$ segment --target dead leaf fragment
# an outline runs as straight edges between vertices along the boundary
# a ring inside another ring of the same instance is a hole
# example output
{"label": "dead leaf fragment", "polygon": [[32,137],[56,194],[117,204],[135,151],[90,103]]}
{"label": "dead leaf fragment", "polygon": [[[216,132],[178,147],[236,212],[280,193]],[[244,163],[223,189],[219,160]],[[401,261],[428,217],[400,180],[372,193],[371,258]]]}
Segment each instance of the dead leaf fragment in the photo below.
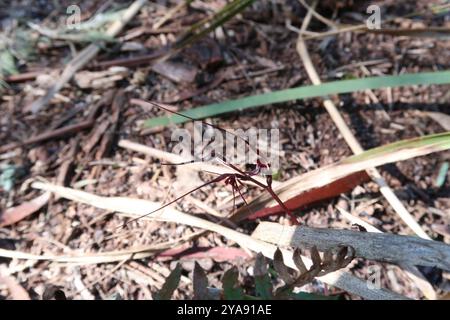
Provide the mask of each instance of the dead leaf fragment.
{"label": "dead leaf fragment", "polygon": [[440,112],[426,112],[426,113],[429,117],[435,121],[444,129],[448,131],[450,131],[450,115],[445,114]]}
{"label": "dead leaf fragment", "polygon": [[152,68],[153,71],[162,75],[173,81],[178,83],[183,82],[190,83],[194,82],[196,76],[198,71],[195,67],[179,63],[167,61],[162,61],[153,65]]}
{"label": "dead leaf fragment", "polygon": [[10,276],[5,276],[7,277],[0,277],[0,283],[3,283],[8,289],[10,295],[13,300],[30,300],[30,297],[27,291],[18,283],[16,279]]}
{"label": "dead leaf fragment", "polygon": [[24,203],[15,207],[7,209],[0,217],[0,227],[8,226],[17,222],[32,214],[42,208],[48,201],[51,193],[47,192],[30,201]]}
{"label": "dead leaf fragment", "polygon": [[77,85],[81,88],[101,88],[103,89],[110,88],[115,86],[115,82],[123,79],[127,76],[129,71],[127,68],[123,67],[115,66],[117,67],[111,67],[105,71],[94,72],[90,71],[81,71],[75,74],[74,79]]}

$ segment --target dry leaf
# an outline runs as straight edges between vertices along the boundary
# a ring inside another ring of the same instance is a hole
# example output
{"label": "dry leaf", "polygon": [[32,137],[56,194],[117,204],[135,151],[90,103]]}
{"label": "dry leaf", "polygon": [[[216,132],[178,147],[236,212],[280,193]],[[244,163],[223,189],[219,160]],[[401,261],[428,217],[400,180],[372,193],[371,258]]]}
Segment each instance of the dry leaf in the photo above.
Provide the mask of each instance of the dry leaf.
{"label": "dry leaf", "polygon": [[10,276],[5,276],[7,277],[0,277],[0,283],[3,283],[8,288],[10,295],[11,296],[13,300],[30,300],[30,297],[28,293],[16,280],[16,279]]}
{"label": "dry leaf", "polygon": [[32,214],[42,208],[48,201],[50,197],[50,193],[46,192],[40,196],[30,201],[24,203],[15,207],[7,209],[0,217],[0,227],[8,226],[17,222]]}

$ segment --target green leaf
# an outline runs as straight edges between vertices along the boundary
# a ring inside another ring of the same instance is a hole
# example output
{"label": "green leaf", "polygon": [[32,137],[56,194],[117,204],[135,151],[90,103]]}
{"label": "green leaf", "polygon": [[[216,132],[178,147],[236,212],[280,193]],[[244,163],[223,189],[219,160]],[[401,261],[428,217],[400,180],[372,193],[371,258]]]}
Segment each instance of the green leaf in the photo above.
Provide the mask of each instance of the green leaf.
{"label": "green leaf", "polygon": [[181,276],[181,265],[178,263],[174,270],[173,270],[167,278],[162,288],[158,292],[154,294],[154,300],[170,300],[176,288],[178,287]]}
{"label": "green leaf", "polygon": [[7,166],[0,167],[0,173],[1,171],[0,178],[0,188],[1,188],[7,192],[11,191],[14,185],[17,169],[14,165],[5,165]]}
{"label": "green leaf", "polygon": [[198,22],[192,26],[174,43],[173,48],[180,49],[190,44],[209,33],[226,22],[255,1],[253,0],[234,0],[226,5],[219,11],[212,16],[202,20]]}
{"label": "green leaf", "polygon": [[273,299],[273,291],[272,282],[267,269],[267,263],[264,256],[260,252],[256,257],[254,269],[255,289],[257,296],[265,300]]}
{"label": "green leaf", "polygon": [[435,183],[438,188],[442,187],[444,185],[447,175],[449,168],[449,162],[446,161],[441,165],[438,176]]}
{"label": "green leaf", "polygon": [[[320,85],[310,85],[251,96],[239,99],[225,101],[191,109],[183,113],[194,119],[202,119],[207,117],[211,117],[230,112],[239,111],[254,107],[262,106],[270,104],[302,99],[322,97],[327,95],[348,93],[370,89],[378,89],[388,87],[395,87],[413,85],[450,84],[450,71],[441,71],[437,72],[429,72],[391,76],[373,77],[351,80],[344,80],[328,82]],[[173,115],[148,119],[144,124],[145,127],[165,126],[171,124],[183,123],[190,120],[178,115]]]}
{"label": "green leaf", "polygon": [[225,273],[222,279],[222,284],[224,292],[224,296],[226,300],[243,300],[244,298],[244,293],[242,289],[238,286],[238,278],[239,274],[237,268],[233,267],[228,270]]}
{"label": "green leaf", "polygon": [[15,64],[15,60],[13,55],[7,50],[4,50],[0,51],[0,76],[5,76],[18,73],[18,71]]}
{"label": "green leaf", "polygon": [[208,300],[211,298],[208,293],[208,280],[206,275],[204,271],[200,265],[196,261],[195,264],[193,272],[193,283],[194,299],[197,300]]}

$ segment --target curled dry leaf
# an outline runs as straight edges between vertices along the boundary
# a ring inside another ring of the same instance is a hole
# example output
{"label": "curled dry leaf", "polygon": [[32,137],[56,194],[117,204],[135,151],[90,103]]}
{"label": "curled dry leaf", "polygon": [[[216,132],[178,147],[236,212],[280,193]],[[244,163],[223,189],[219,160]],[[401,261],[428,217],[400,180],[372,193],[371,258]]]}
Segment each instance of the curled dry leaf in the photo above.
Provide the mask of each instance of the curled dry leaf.
{"label": "curled dry leaf", "polygon": [[177,83],[183,83],[181,82],[190,83],[194,82],[194,81],[198,71],[194,66],[188,65],[181,63],[169,61],[161,61],[156,63],[152,66],[152,70],[160,74]]}

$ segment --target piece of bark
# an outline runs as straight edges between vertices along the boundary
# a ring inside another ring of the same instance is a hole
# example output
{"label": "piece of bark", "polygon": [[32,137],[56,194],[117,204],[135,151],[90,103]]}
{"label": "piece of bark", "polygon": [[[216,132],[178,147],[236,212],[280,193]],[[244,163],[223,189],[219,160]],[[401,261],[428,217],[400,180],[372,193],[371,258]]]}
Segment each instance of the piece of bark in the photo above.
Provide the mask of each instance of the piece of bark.
{"label": "piece of bark", "polygon": [[112,103],[112,115],[109,120],[111,124],[110,128],[104,134],[99,146],[94,159],[99,160],[103,157],[109,152],[115,137],[116,131],[119,125],[119,121],[120,115],[122,110],[126,108],[127,104],[127,100],[123,90],[120,90],[116,92],[114,99]]}
{"label": "piece of bark", "polygon": [[308,249],[315,245],[320,251],[324,251],[339,245],[347,245],[351,246],[355,249],[357,257],[361,257],[366,259],[387,262],[397,264],[405,264],[436,267],[446,270],[450,270],[450,245],[441,242],[423,239],[413,236],[405,236],[392,234],[382,233],[361,232],[348,230],[341,230],[321,228],[313,228],[301,226],[284,226],[276,223],[262,222],[252,234],[254,238],[285,247],[295,247]]}
{"label": "piece of bark", "polygon": [[62,163],[59,168],[59,170],[56,182],[59,185],[66,186],[67,184],[67,178],[72,169],[74,160],[77,152],[79,148],[79,139],[77,136],[76,138],[72,140],[70,150],[69,150],[65,160]]}
{"label": "piece of bark", "polygon": [[110,125],[110,124],[109,120],[105,117],[101,117],[99,120],[100,124],[99,125],[95,127],[90,136],[84,144],[82,148],[86,155],[90,153],[90,152],[97,144]]}

